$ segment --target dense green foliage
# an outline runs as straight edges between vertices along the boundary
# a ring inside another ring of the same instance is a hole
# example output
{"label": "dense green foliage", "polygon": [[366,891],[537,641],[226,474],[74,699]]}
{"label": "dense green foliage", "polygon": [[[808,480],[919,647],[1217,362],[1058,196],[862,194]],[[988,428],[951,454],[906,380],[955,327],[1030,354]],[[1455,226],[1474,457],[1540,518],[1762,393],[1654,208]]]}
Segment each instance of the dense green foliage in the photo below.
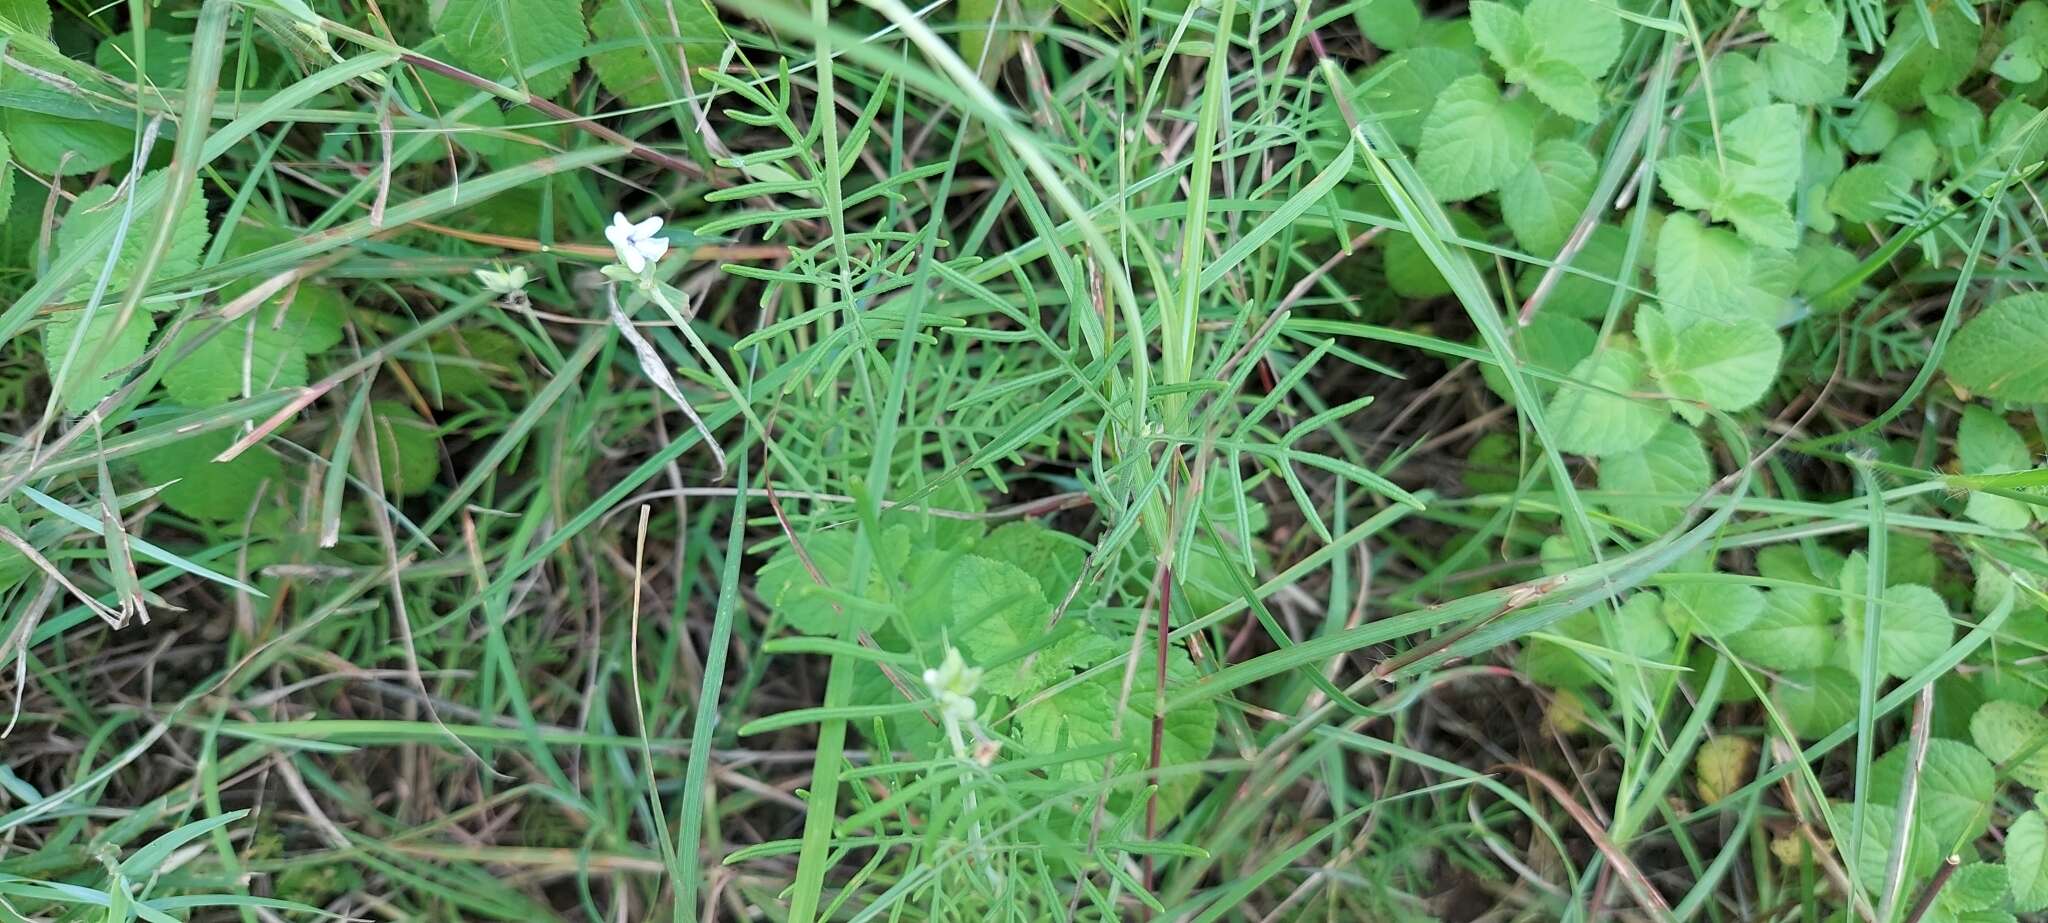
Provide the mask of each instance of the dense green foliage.
{"label": "dense green foliage", "polygon": [[1994,923],[2048,910],[2048,264],[2038,183],[2048,152],[2048,3],[1932,0],[968,1],[912,9],[897,0],[436,0],[0,0],[0,920],[541,919],[1822,920]]}

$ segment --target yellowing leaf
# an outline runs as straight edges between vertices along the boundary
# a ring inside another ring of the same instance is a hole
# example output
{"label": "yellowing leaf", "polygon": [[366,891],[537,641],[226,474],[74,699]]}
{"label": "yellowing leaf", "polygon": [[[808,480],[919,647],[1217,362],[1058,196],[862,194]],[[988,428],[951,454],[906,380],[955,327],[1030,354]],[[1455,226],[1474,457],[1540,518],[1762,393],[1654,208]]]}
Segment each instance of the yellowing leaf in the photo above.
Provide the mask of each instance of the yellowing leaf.
{"label": "yellowing leaf", "polygon": [[1707,804],[1714,804],[1740,788],[1747,782],[1753,767],[1757,746],[1750,738],[1724,734],[1712,738],[1701,744],[1695,759],[1695,785],[1702,800]]}

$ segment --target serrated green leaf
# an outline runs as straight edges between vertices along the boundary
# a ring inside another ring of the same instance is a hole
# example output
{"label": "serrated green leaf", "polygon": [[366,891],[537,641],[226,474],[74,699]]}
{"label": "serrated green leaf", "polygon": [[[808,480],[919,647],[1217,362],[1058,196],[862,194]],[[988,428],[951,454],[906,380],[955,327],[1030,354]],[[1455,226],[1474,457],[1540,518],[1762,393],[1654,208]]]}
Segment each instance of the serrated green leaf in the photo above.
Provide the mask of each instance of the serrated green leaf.
{"label": "serrated green leaf", "polygon": [[1675,647],[1675,637],[1661,615],[1661,595],[1651,590],[1640,590],[1630,595],[1615,611],[1613,628],[1616,644],[1621,652],[1645,661],[1663,661],[1669,659]]}
{"label": "serrated green leaf", "polygon": [[[255,312],[185,354],[165,372],[163,383],[172,400],[187,407],[208,407],[245,394],[252,395],[279,389],[304,387],[308,380],[306,356],[288,336],[263,324]],[[180,341],[197,337],[194,332]]]}
{"label": "serrated green leaf", "polygon": [[1855,153],[1868,156],[1884,151],[1898,134],[1899,118],[1897,111],[1890,106],[1875,100],[1862,101],[1845,123],[1844,144]]}
{"label": "serrated green leaf", "polygon": [[1549,108],[1583,122],[1594,123],[1599,117],[1599,91],[1596,83],[1619,53],[1623,37],[1620,22],[1609,10],[1584,0],[1536,0],[1520,12],[1499,3],[1482,0],[1471,7],[1471,22],[1475,39],[1500,66],[1510,82],[1526,86]]}
{"label": "serrated green leaf", "polygon": [[[623,39],[644,42],[641,46],[591,54],[590,65],[607,91],[634,107],[654,106],[671,101],[660,69],[653,62],[658,54],[678,86],[703,85],[694,72],[699,68],[716,66],[728,40],[711,8],[699,0],[603,0],[591,11],[589,28],[597,44]],[[972,66],[980,57],[978,47],[963,57]]]}
{"label": "serrated green leaf", "polygon": [[1474,494],[1513,492],[1518,482],[1515,473],[1519,470],[1516,441],[1503,433],[1495,432],[1482,435],[1468,452],[1460,477],[1467,490]]}
{"label": "serrated green leaf", "polygon": [[1672,201],[1682,208],[1707,211],[1713,220],[1730,223],[1743,238],[1766,247],[1788,249],[1798,244],[1798,227],[1786,203],[1761,194],[1740,191],[1705,156],[1687,155],[1672,158],[1659,167],[1659,177]]}
{"label": "serrated green leaf", "polygon": [[[891,598],[882,575],[885,570],[901,573],[908,565],[910,556],[909,531],[903,527],[883,530],[874,540],[873,554],[881,560],[870,564],[866,593],[852,596],[852,574],[856,537],[846,529],[816,533],[801,538],[802,554],[787,546],[777,552],[756,574],[756,590],[766,605],[796,631],[807,634],[837,636],[845,619],[856,619],[863,629],[872,630],[882,625],[890,610],[881,605]],[[851,596],[871,603],[863,606],[847,598]]]}
{"label": "serrated green leaf", "polygon": [[[1125,670],[1118,660],[1111,667],[1050,697],[1029,702],[1017,714],[1020,741],[1032,754],[1049,755],[1080,746],[1120,741],[1126,749],[1113,761],[1110,776],[1131,776],[1149,765],[1157,684],[1154,661],[1148,655],[1133,673],[1128,698],[1123,693]],[[1212,703],[1206,700],[1173,710],[1165,716],[1160,765],[1170,767],[1206,759],[1213,745],[1217,715]],[[1195,789],[1195,780],[1185,776],[1162,783],[1159,794],[1159,814],[1162,821],[1177,816]],[[1052,777],[1091,783],[1106,778],[1101,758],[1058,763],[1047,771]],[[1195,673],[1183,648],[1170,648],[1167,676],[1170,689],[1192,683]],[[1129,779],[1118,787],[1110,800],[1113,808],[1125,803],[1143,786]],[[1118,702],[1124,702],[1121,722],[1117,720]]]}
{"label": "serrated green leaf", "polygon": [[1464,77],[1444,88],[1426,120],[1416,166],[1433,194],[1443,202],[1463,201],[1494,190],[1517,174],[1534,150],[1535,124],[1527,111],[1504,100],[1490,78],[1478,75]]}
{"label": "serrated green leaf", "polygon": [[[1566,315],[1544,312],[1533,317],[1528,325],[1512,331],[1512,338],[1517,354],[1525,368],[1544,371],[1565,378],[1572,369],[1593,352],[1598,336],[1597,331],[1587,323]],[[1482,376],[1490,389],[1505,402],[1514,403],[1505,374],[1495,365],[1482,365]],[[1538,393],[1549,394],[1556,390],[1556,385],[1540,380],[1534,383]]]}
{"label": "serrated green leaf", "polygon": [[527,74],[541,62],[576,54],[584,47],[587,33],[580,0],[445,0],[432,23],[454,61],[488,79],[523,88],[537,97],[553,97],[566,87],[579,62],[572,60]]}
{"label": "serrated green leaf", "polygon": [[1945,354],[1943,368],[1952,383],[1971,392],[1999,399],[2031,403],[2048,403],[2048,363],[2041,360],[2048,355],[2048,293],[2026,293],[2001,299],[1964,324],[1956,333]]}
{"label": "serrated green leaf", "polygon": [[274,484],[282,476],[282,468],[275,456],[259,447],[246,451],[227,463],[215,463],[212,459],[233,444],[239,433],[229,429],[189,435],[169,444],[137,455],[134,462],[145,480],[152,486],[178,481],[156,495],[173,510],[197,520],[212,522],[236,522],[249,515],[259,490],[267,483]]}
{"label": "serrated green leaf", "polygon": [[[1463,79],[1480,73],[1480,62],[1473,55],[1457,49],[1433,45],[1422,45],[1389,55],[1365,71],[1362,81],[1363,108],[1379,118],[1388,135],[1398,143],[1413,148],[1422,140],[1425,122],[1432,110],[1442,89]],[[1349,132],[1339,121],[1338,128]]]}
{"label": "serrated green leaf", "polygon": [[446,396],[466,396],[486,394],[502,387],[508,377],[516,380],[524,353],[519,341],[500,330],[484,328],[473,330],[456,330],[431,338],[428,343],[429,358],[411,363],[416,375],[425,383],[432,385],[428,393]]}
{"label": "serrated green leaf", "polygon": [[1810,558],[1807,550],[1797,545],[1772,545],[1757,554],[1757,567],[1760,575],[1770,580],[1805,583],[1817,586],[1834,587],[1845,564],[1845,558],[1841,553],[1825,547],[1814,547]]}
{"label": "serrated green leaf", "polygon": [[1035,577],[1011,565],[975,555],[964,555],[950,568],[948,606],[954,619],[953,638],[972,663],[984,669],[982,688],[995,694],[1016,697],[1035,692],[1068,671],[1073,664],[1046,651],[1032,657],[1017,658],[1046,635],[1052,608]]}
{"label": "serrated green leaf", "polygon": [[1942,93],[1929,96],[1925,101],[1926,124],[1936,144],[1954,151],[1974,150],[1985,138],[1986,119],[1983,111],[1975,102],[1954,93]]}
{"label": "serrated green leaf", "polygon": [[[1612,454],[1600,460],[1598,486],[1604,492],[1667,495],[1667,499],[1616,499],[1606,502],[1611,512],[1619,518],[1652,533],[1666,532],[1681,521],[1686,501],[1677,498],[1696,496],[1712,482],[1712,466],[1704,447],[1691,427],[1667,421],[1645,445],[1635,451]],[[1697,590],[1697,587],[1675,587],[1668,595],[1673,598],[1684,596],[1681,590]],[[1719,625],[1715,633],[1724,633],[1741,627]],[[1754,602],[1760,612],[1762,602],[1759,595]]]}
{"label": "serrated green leaf", "polygon": [[[1100,29],[1108,30],[1118,23],[1126,21],[1130,18],[1130,6],[1127,0],[1058,0],[1059,6],[1074,18]],[[1154,4],[1153,9],[1162,8],[1163,4]]]}
{"label": "serrated green leaf", "polygon": [[[1916,107],[1927,98],[1951,92],[1968,76],[1975,63],[1981,40],[1981,25],[1953,4],[1927,5],[1905,4],[1894,11],[1891,32],[1885,44],[1885,56],[1872,73],[1877,78],[1859,92],[1905,111]],[[1930,18],[1935,28],[1931,36],[1925,26]],[[1803,0],[1811,4],[1822,0]]]}
{"label": "serrated green leaf", "polygon": [[1784,671],[1772,687],[1772,697],[1788,725],[1800,739],[1815,739],[1826,735],[1855,719],[1858,682],[1852,674],[1839,668],[1823,666],[1815,669]]}
{"label": "serrated green leaf", "polygon": [[396,401],[376,401],[371,404],[369,422],[376,438],[377,459],[387,493],[395,497],[409,497],[432,487],[440,469],[441,461],[434,427],[405,405]]}
{"label": "serrated green leaf", "polygon": [[1772,327],[1750,319],[1730,324],[1710,323],[1693,324],[1673,331],[1660,312],[1646,308],[1637,315],[1636,328],[1656,380],[1672,396],[1724,411],[1744,410],[1759,401],[1775,379],[1784,346]]}
{"label": "serrated green leaf", "polygon": [[[1681,98],[1686,113],[1684,125],[1699,147],[1720,143],[1714,138],[1716,126],[1724,126],[1748,111],[1771,104],[1768,74],[1754,58],[1744,53],[1730,51],[1714,56],[1708,69],[1711,79],[1711,95],[1705,82],[1695,83],[1694,89]],[[1684,80],[1691,83],[1699,78],[1695,71]]]}
{"label": "serrated green leaf", "polygon": [[[163,384],[173,400],[188,407],[209,407],[241,395],[302,386],[308,383],[307,352],[328,348],[338,340],[341,323],[339,297],[321,289],[303,285],[289,304],[279,301],[267,302],[203,342],[196,342],[203,331],[191,328],[170,351],[177,359],[164,373]],[[188,342],[198,343],[186,353]]]}
{"label": "serrated green leaf", "polygon": [[[1994,767],[1975,747],[1960,741],[1936,738],[1928,741],[1925,759],[1918,771],[1916,826],[1931,840],[1934,847],[1943,851],[1975,839],[1986,829],[1995,783]],[[1869,774],[1867,804],[1897,805],[1908,768],[1911,747],[1902,743],[1871,764]]]}
{"label": "serrated green leaf", "polygon": [[1660,184],[1673,203],[1684,209],[1703,211],[1709,210],[1725,196],[1720,169],[1704,155],[1679,155],[1667,158],[1659,163],[1657,173]]}
{"label": "serrated green leaf", "polygon": [[1990,67],[1993,74],[2011,82],[2023,84],[2035,82],[2043,75],[2042,50],[2039,41],[2033,36],[2021,36],[2005,46],[1994,59]]}
{"label": "serrated green leaf", "polygon": [[1527,61],[1531,50],[1531,37],[1520,10],[1494,0],[1475,0],[1468,5],[1469,22],[1475,40],[1503,70],[1509,70],[1520,66]]}
{"label": "serrated green leaf", "polygon": [[99,42],[94,54],[95,66],[124,81],[162,88],[181,87],[189,67],[191,52],[191,43],[159,29],[142,29],[140,40],[143,46],[144,70],[138,74],[135,64],[137,34],[131,31],[111,36]]}
{"label": "serrated green leaf", "polygon": [[1658,234],[1655,264],[1657,298],[1664,304],[1665,321],[1675,330],[1706,321],[1729,323],[1745,320],[1757,320],[1774,325],[1785,308],[1785,299],[1765,288],[1765,273],[1752,244],[1724,229],[1707,227],[1685,214],[1668,217]]}
{"label": "serrated green leaf", "polygon": [[1991,159],[1976,172],[1967,177],[1979,195],[1987,195],[1993,185],[2004,181],[2008,170],[2023,170],[2029,165],[2048,158],[2048,130],[2042,130],[2038,121],[2041,111],[2022,99],[2006,99],[1995,107],[1989,120],[1986,149]]}
{"label": "serrated green leaf", "polygon": [[1759,62],[1768,74],[1773,95],[1789,103],[1811,106],[1824,105],[1844,95],[1850,75],[1847,46],[1838,44],[1835,53],[1827,58],[1817,58],[1790,44],[1773,44],[1765,47],[1759,54]]}
{"label": "serrated green leaf", "polygon": [[974,547],[974,554],[1017,567],[1037,580],[1046,599],[1056,602],[1064,598],[1082,573],[1087,553],[1078,540],[1033,522],[1019,521],[999,527],[981,539]]}
{"label": "serrated green leaf", "polygon": [[[1899,824],[1897,808],[1889,805],[1866,803],[1857,808],[1862,814],[1861,837],[1848,852],[1853,873],[1866,889],[1874,893],[1884,888]],[[1903,865],[1906,881],[1920,881],[1932,874],[1944,857],[1941,848],[1924,837],[1915,836],[1910,839]],[[1849,817],[1851,807],[1838,803],[1832,809],[1838,819]]]}
{"label": "serrated green leaf", "polygon": [[1882,152],[1877,162],[1913,182],[1926,182],[1934,178],[1942,164],[1943,156],[1929,133],[1922,127],[1901,132]]}
{"label": "serrated green leaf", "polygon": [[1664,615],[1676,628],[1719,638],[1731,637],[1758,623],[1767,609],[1766,594],[1755,587],[1744,584],[1706,583],[1702,584],[1677,584],[1666,589]]}
{"label": "serrated green leaf", "polygon": [[1671,658],[1676,638],[1659,614],[1660,600],[1657,593],[1644,591],[1632,595],[1616,609],[1612,621],[1603,629],[1601,612],[1594,609],[1581,610],[1553,624],[1548,633],[1578,643],[1570,645],[1546,638],[1533,638],[1525,645],[1517,664],[1536,682],[1558,688],[1579,689],[1595,687],[1606,670],[1594,664],[1611,660],[1600,651],[1612,650],[1630,661],[1659,662]]}
{"label": "serrated green leaf", "polygon": [[0,0],[0,18],[33,35],[48,36],[51,32],[53,20],[49,0]]}
{"label": "serrated green leaf", "polygon": [[[2000,415],[1986,408],[1974,405],[1966,408],[1957,429],[1956,439],[1959,468],[1963,474],[1987,474],[2024,470],[2032,467],[2032,457],[2024,438]],[[2034,517],[2033,508],[2019,500],[1987,493],[1973,492],[1967,502],[1966,515],[1975,521],[1997,528],[2016,530],[2026,528]]]}
{"label": "serrated green leaf", "polygon": [[82,308],[61,313],[44,329],[41,343],[44,361],[66,412],[77,414],[88,410],[120,387],[122,374],[145,353],[156,325],[153,316],[139,311],[117,328],[119,312],[113,307],[103,305],[86,324]]}
{"label": "serrated green leaf", "polygon": [[2007,828],[2004,841],[2004,857],[2015,908],[2023,913],[2048,909],[2048,819],[2038,810],[2025,812]]}
{"label": "serrated green leaf", "polygon": [[1536,684],[1559,689],[1587,689],[1598,685],[1599,678],[1578,650],[1547,638],[1533,637],[1525,641],[1515,662],[1516,668]]}
{"label": "serrated green leaf", "polygon": [[1799,227],[1786,203],[1757,194],[1739,193],[1726,198],[1716,210],[1716,217],[1732,224],[1741,236],[1759,245],[1781,249],[1790,249],[1798,244]]}
{"label": "serrated green leaf", "polygon": [[[2036,790],[2048,790],[2048,745],[2042,745],[2048,738],[2048,717],[2044,717],[2035,709],[2013,701],[1994,700],[1985,703],[1971,718],[1970,729],[1973,742],[1990,759],[2016,780]],[[2011,761],[2023,750],[2030,748],[2033,752],[2017,764]]]}
{"label": "serrated green leaf", "polygon": [[129,158],[135,142],[134,132],[126,127],[99,121],[67,118],[20,109],[0,110],[0,127],[12,142],[12,157],[25,167],[38,173],[65,176],[78,176],[99,171]]}
{"label": "serrated green leaf", "polygon": [[[1888,675],[1903,679],[1939,659],[1953,641],[1954,625],[1940,596],[1928,587],[1901,583],[1887,588],[1881,600],[1879,666]],[[1851,651],[1860,650],[1863,636],[1862,619],[1864,607],[1853,602],[1845,607],[1844,633]]]}
{"label": "serrated green leaf", "polygon": [[1571,372],[1570,379],[1579,387],[1563,387],[1550,403],[1546,413],[1555,433],[1555,447],[1561,451],[1599,457],[1638,450],[1652,439],[1668,415],[1656,402],[1629,396],[1643,389],[1644,363],[1634,351],[1612,345],[1580,362]]}
{"label": "serrated green leaf", "polygon": [[[1413,236],[1405,232],[1391,231],[1384,235],[1382,244],[1383,266],[1389,286],[1397,294],[1407,298],[1428,298],[1448,294],[1451,288],[1438,266],[1434,263]],[[1481,240],[1486,237],[1485,229],[1474,219],[1462,212],[1452,212],[1450,216],[1454,230],[1467,239]]]}
{"label": "serrated green leaf", "polygon": [[1940,901],[1950,909],[1959,913],[1990,909],[2002,902],[2009,892],[2008,870],[2001,864],[1985,862],[1973,862],[1963,865],[1952,875],[1946,888],[1941,892]]}
{"label": "serrated green leaf", "polygon": [[1826,203],[1829,210],[1846,220],[1859,223],[1879,222],[1888,218],[1896,204],[1901,201],[1903,191],[1910,183],[1894,168],[1882,163],[1865,163],[1849,168],[1831,183]]}
{"label": "serrated green leaf", "polygon": [[1825,60],[1833,58],[1839,50],[1842,28],[1841,17],[1826,0],[1767,0],[1757,14],[1759,23],[1774,37],[1814,59]]}
{"label": "serrated green leaf", "polygon": [[1815,591],[1793,588],[1781,588],[1766,592],[1763,612],[1754,623],[1725,639],[1729,650],[1738,656],[1765,667],[1778,670],[1811,669],[1828,662],[1836,640],[1829,628],[1829,616],[1822,597]]}
{"label": "serrated green leaf", "polygon": [[1380,49],[1396,51],[1411,47],[1420,39],[1423,20],[1417,0],[1366,0],[1358,10],[1357,21],[1367,39]]}
{"label": "serrated green leaf", "polygon": [[1590,81],[1598,80],[1608,72],[1622,51],[1625,41],[1621,20],[1611,7],[1588,0],[1532,0],[1522,15],[1534,49],[1540,57],[1557,60],[1569,65]]}
{"label": "serrated green leaf", "polygon": [[1856,295],[1853,291],[1830,297],[1826,295],[1838,281],[1852,273],[1860,263],[1856,254],[1834,243],[1810,241],[1799,250],[1796,259],[1798,264],[1804,268],[1795,291],[1818,314],[1836,314],[1854,303]]}
{"label": "serrated green leaf", "polygon": [[[1627,256],[1629,233],[1612,224],[1596,225],[1578,252],[1566,266],[1579,272],[1560,271],[1541,313],[1559,312],[1575,318],[1603,318],[1606,314],[1616,286],[1610,280],[1623,280],[1632,284],[1637,274],[1633,272],[1624,280],[1623,265]],[[1532,296],[1546,268],[1532,264],[1523,270],[1517,284],[1517,293],[1524,298]]]}
{"label": "serrated green leaf", "polygon": [[1758,194],[1780,201],[1788,199],[1796,188],[1801,169],[1801,143],[1805,134],[1798,111],[1791,105],[1778,103],[1751,110],[1728,124],[1723,133],[1728,163],[1726,177],[1730,186],[1741,192]]}
{"label": "serrated green leaf", "polygon": [[[160,205],[128,215],[128,198],[115,200],[116,186],[100,185],[81,193],[70,207],[56,236],[58,254],[68,256],[84,245],[84,241],[106,224],[131,220],[110,274],[108,292],[118,292],[127,287],[153,243]],[[156,270],[156,280],[196,271],[210,235],[204,199],[196,183],[175,214],[176,228]],[[90,256],[84,278],[72,287],[67,297],[81,301],[90,297],[104,268],[104,251]],[[137,194],[146,189],[160,202],[169,174],[160,170],[144,175],[132,188]]]}
{"label": "serrated green leaf", "polygon": [[1724,152],[1718,157],[1703,154],[1674,156],[1659,167],[1659,176],[1673,202],[1684,208],[1708,211],[1714,220],[1732,223],[1743,237],[1768,247],[1788,250],[1798,243],[1798,228],[1788,204],[1804,167],[1799,116],[1792,106],[1781,103],[1754,108],[1730,123],[1722,133]]}
{"label": "serrated green leaf", "polygon": [[1559,252],[1589,202],[1598,171],[1597,159],[1581,145],[1555,138],[1537,145],[1527,165],[1501,190],[1502,217],[1520,244],[1533,255],[1550,255]]}
{"label": "serrated green leaf", "polygon": [[1568,63],[1552,59],[1542,59],[1510,72],[1509,80],[1526,86],[1543,103],[1554,111],[1581,122],[1591,124],[1599,121],[1600,103],[1598,87],[1591,79]]}

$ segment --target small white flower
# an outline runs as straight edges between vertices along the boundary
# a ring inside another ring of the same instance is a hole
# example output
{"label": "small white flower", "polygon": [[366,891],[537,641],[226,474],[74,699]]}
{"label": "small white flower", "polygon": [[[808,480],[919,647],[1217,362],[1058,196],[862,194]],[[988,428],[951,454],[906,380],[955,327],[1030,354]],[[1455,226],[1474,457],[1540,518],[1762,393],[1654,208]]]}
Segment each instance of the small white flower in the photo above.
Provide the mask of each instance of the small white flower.
{"label": "small white flower", "polygon": [[521,265],[506,266],[500,263],[491,268],[480,268],[474,271],[476,277],[487,290],[502,295],[509,295],[523,290],[531,279],[527,269]]}
{"label": "small white flower", "polygon": [[620,262],[635,275],[641,274],[667,252],[670,243],[664,238],[657,236],[663,224],[663,218],[656,216],[634,224],[621,212],[614,215],[613,223],[605,230],[606,237],[614,246]]}
{"label": "small white flower", "polygon": [[977,710],[972,696],[977,689],[982,673],[980,669],[967,666],[957,649],[948,646],[945,658],[940,667],[926,669],[923,674],[924,682],[941,707],[941,713],[948,721],[963,722],[972,720]]}

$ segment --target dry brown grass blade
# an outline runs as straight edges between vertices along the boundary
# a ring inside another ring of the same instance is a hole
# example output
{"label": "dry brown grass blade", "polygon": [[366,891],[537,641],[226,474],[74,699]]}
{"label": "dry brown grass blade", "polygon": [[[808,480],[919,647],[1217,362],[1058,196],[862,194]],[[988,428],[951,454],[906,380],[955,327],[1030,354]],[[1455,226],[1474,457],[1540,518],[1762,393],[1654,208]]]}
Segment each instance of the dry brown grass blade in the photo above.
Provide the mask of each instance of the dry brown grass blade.
{"label": "dry brown grass blade", "polygon": [[1522,774],[1538,784],[1564,809],[1610,863],[1626,887],[1641,906],[1659,919],[1672,919],[1672,912],[1668,903],[1626,853],[1615,845],[1593,815],[1574,799],[1568,789],[1554,778],[1529,766],[1518,764],[1498,764],[1489,771],[1509,770]]}

